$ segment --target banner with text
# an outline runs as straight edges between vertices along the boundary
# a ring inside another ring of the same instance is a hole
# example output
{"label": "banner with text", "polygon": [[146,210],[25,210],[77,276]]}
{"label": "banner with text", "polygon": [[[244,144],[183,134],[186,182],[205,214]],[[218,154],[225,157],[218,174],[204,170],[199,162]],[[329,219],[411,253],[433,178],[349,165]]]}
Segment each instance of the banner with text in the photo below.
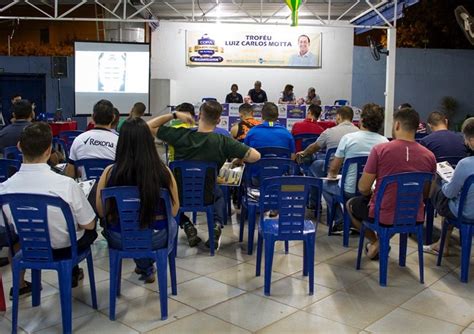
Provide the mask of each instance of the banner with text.
{"label": "banner with text", "polygon": [[303,34],[295,33],[275,33],[269,32],[261,33],[239,32],[220,32],[192,31],[186,30],[186,64],[196,66],[246,66],[269,67],[293,67],[316,68],[321,67],[321,45],[322,33]]}

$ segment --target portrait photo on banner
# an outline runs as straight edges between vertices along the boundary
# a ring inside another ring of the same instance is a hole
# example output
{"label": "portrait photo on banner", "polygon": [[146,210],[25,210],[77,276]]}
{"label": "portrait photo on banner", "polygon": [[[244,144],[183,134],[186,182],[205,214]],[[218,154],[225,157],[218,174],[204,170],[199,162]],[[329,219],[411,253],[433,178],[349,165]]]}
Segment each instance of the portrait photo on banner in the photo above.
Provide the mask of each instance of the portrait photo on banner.
{"label": "portrait photo on banner", "polygon": [[251,32],[226,32],[210,30],[206,31],[196,31],[186,30],[186,66],[223,66],[266,67],[287,67],[318,68],[322,67],[321,51],[322,39],[321,33],[299,31],[291,32],[263,32],[259,33]]}

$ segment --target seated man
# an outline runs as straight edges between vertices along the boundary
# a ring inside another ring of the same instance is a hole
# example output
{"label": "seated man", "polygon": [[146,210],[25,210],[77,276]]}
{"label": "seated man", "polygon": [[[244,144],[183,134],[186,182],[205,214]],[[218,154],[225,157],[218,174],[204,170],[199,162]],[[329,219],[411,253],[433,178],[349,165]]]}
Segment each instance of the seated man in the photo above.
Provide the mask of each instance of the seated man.
{"label": "seated man", "polygon": [[[419,115],[413,108],[403,108],[395,112],[393,119],[393,128],[394,140],[374,146],[369,155],[365,168],[358,185],[359,190],[362,196],[352,198],[347,203],[347,207],[353,224],[359,231],[363,220],[373,221],[375,214],[375,204],[377,193],[384,177],[390,175],[407,172],[421,172],[436,173],[436,161],[433,153],[415,141],[415,135],[419,122]],[[396,188],[390,188],[384,192],[384,203],[380,210],[380,223],[386,225],[392,225],[396,201]],[[377,235],[372,230],[367,230],[366,235],[370,242],[366,246],[366,252],[369,258],[374,259],[378,258],[379,246]],[[424,205],[421,203],[417,217],[417,222],[422,223],[424,219]],[[376,184],[373,193],[371,189],[376,180]],[[429,188],[427,186],[425,195],[427,196]]]}
{"label": "seated man", "polygon": [[290,132],[284,127],[274,122],[278,121],[278,108],[274,103],[266,102],[263,106],[262,111],[261,111],[263,123],[255,126],[248,132],[244,140],[244,143],[249,146],[254,148],[267,147],[280,147],[287,148],[291,153],[291,158],[294,159],[295,145],[294,139]]}
{"label": "seated man", "polygon": [[[48,124],[41,122],[37,122],[26,127],[20,136],[19,147],[23,154],[24,161],[19,171],[6,181],[0,184],[0,194],[25,193],[51,195],[58,196],[68,203],[71,209],[76,229],[77,245],[80,252],[90,246],[97,237],[95,229],[95,214],[79,185],[72,179],[53,172],[47,164],[52,148],[52,132]],[[48,213],[48,223],[53,255],[59,257],[70,255],[70,240],[63,214],[51,209]],[[22,273],[20,284],[20,295],[27,295],[31,293],[31,283],[24,281],[24,273]],[[82,270],[77,265],[73,270],[73,279],[72,287],[76,287],[83,276]],[[9,224],[15,224],[11,216],[10,209],[5,205],[4,210]],[[0,230],[5,234],[3,215],[0,219]],[[19,249],[18,243],[14,248]],[[12,291],[10,291],[10,299],[12,296]]]}
{"label": "seated man", "polygon": [[[104,159],[115,160],[115,153],[118,140],[118,136],[110,130],[114,119],[114,108],[111,102],[107,100],[100,100],[94,105],[92,118],[95,124],[94,128],[77,136],[74,140],[72,144],[65,172],[66,175],[75,178],[79,176],[78,172],[74,165],[76,161],[84,159]],[[96,195],[91,193],[91,197]]]}
{"label": "seated man", "polygon": [[[294,136],[300,134],[308,134],[306,133],[312,134],[319,135],[325,130],[318,123],[319,118],[321,114],[322,110],[320,106],[313,104],[311,104],[308,108],[306,117],[303,121],[297,122],[293,125],[291,134]],[[302,151],[302,145],[301,140],[296,140],[296,151],[298,152]]]}
{"label": "seated man", "polygon": [[[333,160],[330,165],[328,172],[328,177],[335,178],[340,171],[345,159],[361,156],[368,156],[371,150],[375,145],[388,142],[388,139],[378,133],[382,126],[384,121],[384,114],[381,106],[371,103],[363,106],[361,114],[360,131],[355,132],[344,135],[339,143]],[[330,181],[325,181],[323,188],[323,196],[328,206],[332,207],[335,200],[335,196],[340,194],[340,182]],[[357,171],[354,166],[350,167],[345,180],[345,187],[344,191],[346,198],[354,197],[356,190]],[[337,204],[335,215],[335,222],[332,233],[340,235],[343,231],[343,217],[341,207]]]}
{"label": "seated man", "polygon": [[[336,148],[343,136],[349,133],[355,132],[360,129],[352,124],[353,114],[353,109],[347,106],[343,106],[336,110],[336,126],[325,130],[314,143],[310,145],[303,151],[297,153],[298,160],[302,159],[306,157],[310,157],[315,153],[321,150]],[[324,169],[324,158],[315,160],[312,164],[309,171],[311,176],[320,177],[325,176]]]}
{"label": "seated man", "polygon": [[[433,188],[431,194],[431,200],[438,213],[443,217],[453,219],[457,218],[460,201],[460,194],[466,179],[474,173],[474,155],[463,159],[457,164],[452,178],[450,182],[446,182],[439,180]],[[462,127],[462,131],[466,144],[470,149],[474,149],[474,117],[466,119]],[[469,219],[474,219],[474,187],[470,187],[464,208],[464,215]],[[438,255],[440,247],[440,239],[437,242],[431,245],[424,246],[424,251]],[[450,237],[454,226],[450,224],[446,237],[445,246],[443,254],[448,256],[448,246]],[[443,218],[443,224],[445,223]]]}
{"label": "seated man", "polygon": [[242,142],[245,138],[249,130],[255,126],[261,124],[261,121],[255,119],[253,115],[254,111],[251,105],[247,103],[245,103],[239,106],[239,115],[241,119],[238,123],[233,125],[230,132],[233,138],[237,140]]}
{"label": "seated man", "polygon": [[27,100],[19,100],[14,102],[12,112],[14,122],[4,128],[0,132],[0,152],[2,152],[5,147],[16,146],[22,132],[25,127],[29,125],[34,118],[34,113],[32,108],[32,104]]}
{"label": "seated man", "polygon": [[136,118],[136,117],[140,118],[144,116],[146,109],[146,107],[144,103],[140,102],[136,102],[133,106],[127,118],[122,118],[120,119],[116,129],[119,133],[122,126],[126,119],[132,118]]}
{"label": "seated man", "polygon": [[451,131],[448,130],[448,121],[446,117],[443,113],[436,111],[430,113],[427,121],[428,125],[431,129],[432,133],[421,139],[420,144],[432,151],[436,158],[451,156],[464,157],[466,156],[467,152],[462,134]]}
{"label": "seated man", "polygon": [[[222,107],[218,102],[212,101],[207,101],[201,105],[200,109],[198,126],[197,130],[182,128],[175,128],[162,126],[173,119],[178,119],[192,124],[195,120],[187,113],[177,111],[170,114],[166,114],[149,120],[148,124],[153,134],[156,134],[157,138],[166,142],[175,147],[175,160],[197,160],[217,163],[217,168],[220,169],[226,160],[236,158],[249,162],[254,162],[260,159],[260,154],[256,150],[236,141],[232,138],[216,134],[214,130],[217,124],[219,124],[222,111]],[[221,228],[225,211],[225,203],[222,191],[216,184],[216,180],[212,179],[206,182],[207,187],[205,193],[205,202],[208,203],[214,200],[215,242],[215,247],[218,248],[221,232]],[[179,223],[184,230],[191,248],[195,246],[202,240],[197,236],[197,231],[192,223],[187,220]],[[180,180],[176,179],[179,187]],[[205,243],[209,248],[209,242]]]}

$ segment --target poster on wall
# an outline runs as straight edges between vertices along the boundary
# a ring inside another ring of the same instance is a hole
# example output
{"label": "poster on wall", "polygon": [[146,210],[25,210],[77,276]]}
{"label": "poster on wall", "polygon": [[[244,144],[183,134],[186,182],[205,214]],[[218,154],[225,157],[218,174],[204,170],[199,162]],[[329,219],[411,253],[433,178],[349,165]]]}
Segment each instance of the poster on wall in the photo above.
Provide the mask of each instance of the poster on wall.
{"label": "poster on wall", "polygon": [[321,67],[321,43],[322,33],[272,32],[264,32],[260,33],[248,32],[192,31],[186,30],[186,65],[191,66],[233,66],[282,67],[292,67],[315,68]]}

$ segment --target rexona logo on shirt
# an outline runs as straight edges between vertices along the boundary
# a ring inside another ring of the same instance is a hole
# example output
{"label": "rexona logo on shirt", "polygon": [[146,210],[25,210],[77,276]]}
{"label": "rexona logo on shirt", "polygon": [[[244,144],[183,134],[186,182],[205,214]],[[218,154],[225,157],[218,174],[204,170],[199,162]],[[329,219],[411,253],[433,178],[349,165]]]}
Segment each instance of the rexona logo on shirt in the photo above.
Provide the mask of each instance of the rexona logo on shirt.
{"label": "rexona logo on shirt", "polygon": [[98,146],[114,148],[114,143],[107,141],[96,140],[90,137],[84,141],[84,144],[94,146]]}

